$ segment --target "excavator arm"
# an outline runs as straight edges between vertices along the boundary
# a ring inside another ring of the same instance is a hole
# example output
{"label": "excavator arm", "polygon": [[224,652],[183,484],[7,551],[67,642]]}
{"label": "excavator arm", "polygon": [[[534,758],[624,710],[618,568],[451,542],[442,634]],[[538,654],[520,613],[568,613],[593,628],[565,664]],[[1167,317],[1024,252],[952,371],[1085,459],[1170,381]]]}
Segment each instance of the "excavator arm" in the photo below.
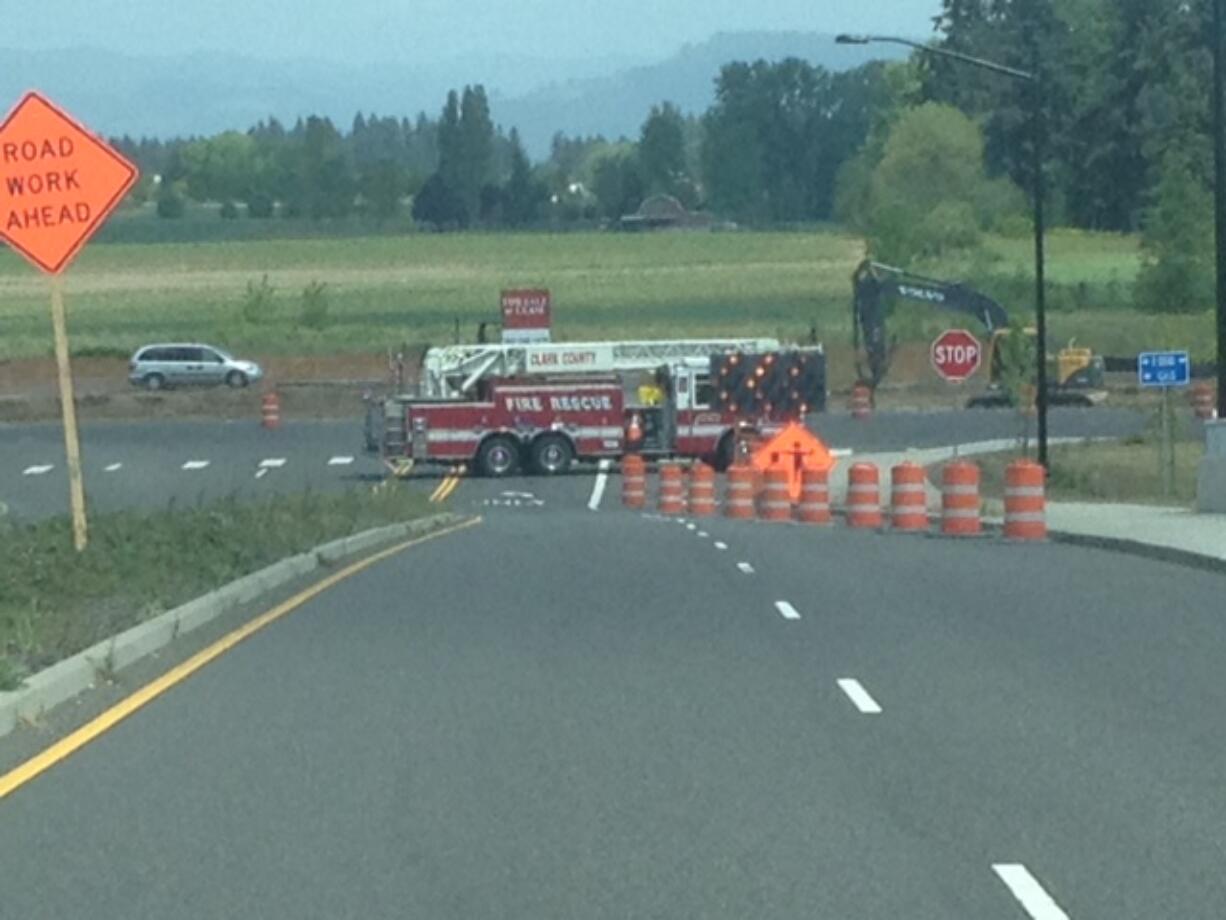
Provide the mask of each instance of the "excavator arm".
{"label": "excavator arm", "polygon": [[887,337],[886,320],[889,303],[893,298],[925,303],[935,307],[969,315],[977,319],[990,334],[1009,325],[1008,314],[1000,304],[963,284],[939,281],[866,259],[853,273],[853,340],[859,377],[874,390],[887,374],[895,343]]}

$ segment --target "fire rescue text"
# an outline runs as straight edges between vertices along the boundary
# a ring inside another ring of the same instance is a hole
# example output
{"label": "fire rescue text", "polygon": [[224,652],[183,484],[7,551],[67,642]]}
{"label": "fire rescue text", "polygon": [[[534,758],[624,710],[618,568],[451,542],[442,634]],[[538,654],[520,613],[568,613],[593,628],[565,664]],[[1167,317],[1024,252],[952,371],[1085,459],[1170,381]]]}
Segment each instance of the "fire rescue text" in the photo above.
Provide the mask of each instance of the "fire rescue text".
{"label": "fire rescue text", "polygon": [[[594,411],[601,410],[612,411],[614,407],[610,396],[582,396],[564,395],[549,397],[549,408],[553,411]],[[507,411],[534,412],[545,411],[544,400],[539,396],[507,396],[505,400]]]}

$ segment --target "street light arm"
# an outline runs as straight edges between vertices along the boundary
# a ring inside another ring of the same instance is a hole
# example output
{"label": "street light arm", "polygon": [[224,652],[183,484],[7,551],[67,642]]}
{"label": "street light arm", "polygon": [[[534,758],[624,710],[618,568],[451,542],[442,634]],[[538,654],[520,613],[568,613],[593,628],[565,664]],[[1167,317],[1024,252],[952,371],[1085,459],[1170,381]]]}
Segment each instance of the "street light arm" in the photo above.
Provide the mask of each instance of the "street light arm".
{"label": "street light arm", "polygon": [[892,43],[906,46],[931,55],[949,58],[1017,79],[1033,82],[1037,79],[1035,74],[955,51],[934,46],[895,36],[861,35],[840,34],[836,38],[836,44],[851,44]]}

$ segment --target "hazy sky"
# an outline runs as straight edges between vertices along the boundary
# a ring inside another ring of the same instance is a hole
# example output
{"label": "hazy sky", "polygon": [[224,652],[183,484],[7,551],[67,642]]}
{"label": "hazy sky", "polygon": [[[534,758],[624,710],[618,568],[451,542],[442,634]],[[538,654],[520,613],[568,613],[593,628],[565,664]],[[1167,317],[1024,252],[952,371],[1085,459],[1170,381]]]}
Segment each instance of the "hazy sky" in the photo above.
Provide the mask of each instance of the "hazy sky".
{"label": "hazy sky", "polygon": [[597,55],[657,56],[720,31],[763,30],[843,31],[876,30],[927,36],[941,0],[569,0],[265,0],[0,0],[0,47],[33,49],[88,45],[136,54],[177,54],[194,50],[226,50],[265,58],[318,57],[353,63],[407,58],[428,62],[476,52],[548,54],[570,57]]}

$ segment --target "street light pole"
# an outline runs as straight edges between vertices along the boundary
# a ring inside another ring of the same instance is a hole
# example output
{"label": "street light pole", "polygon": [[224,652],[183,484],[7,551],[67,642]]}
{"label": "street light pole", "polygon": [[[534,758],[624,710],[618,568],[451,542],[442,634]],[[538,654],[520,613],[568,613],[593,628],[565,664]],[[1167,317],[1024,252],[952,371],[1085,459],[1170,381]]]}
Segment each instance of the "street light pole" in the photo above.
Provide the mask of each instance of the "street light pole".
{"label": "street light pole", "polygon": [[1043,167],[1045,140],[1045,127],[1042,100],[1042,85],[1037,66],[1031,84],[1033,107],[1032,111],[1033,185],[1033,210],[1035,261],[1036,346],[1036,392],[1038,463],[1048,469],[1048,409],[1046,309],[1045,296],[1045,236],[1044,211],[1045,185]]}
{"label": "street light pole", "polygon": [[1215,224],[1216,258],[1217,402],[1219,417],[1226,417],[1226,113],[1223,108],[1226,101],[1226,0],[1214,0],[1213,15],[1213,36],[1214,84],[1212,97],[1215,164]]}
{"label": "street light pole", "polygon": [[[1046,134],[1043,107],[1042,84],[1037,65],[1032,73],[952,50],[940,48],[895,36],[841,34],[836,37],[837,44],[866,44],[882,42],[904,45],[924,53],[955,60],[1029,83],[1031,88],[1033,166],[1033,212],[1035,244],[1036,378],[1036,407],[1038,418],[1038,461],[1045,469],[1048,465],[1048,404],[1045,283],[1045,243],[1044,206],[1045,186],[1042,167]],[[1219,259],[1219,341],[1223,338],[1222,327],[1223,310],[1221,305],[1226,294],[1226,269],[1222,267],[1225,260]],[[1226,199],[1219,208],[1219,240],[1226,240]],[[1220,11],[1226,0],[1214,0]],[[1218,187],[1221,192],[1225,184],[1219,177]],[[1226,375],[1219,374],[1219,388]],[[1226,160],[1226,146],[1222,146],[1224,155],[1221,159]],[[1219,361],[1224,350],[1219,344]]]}

